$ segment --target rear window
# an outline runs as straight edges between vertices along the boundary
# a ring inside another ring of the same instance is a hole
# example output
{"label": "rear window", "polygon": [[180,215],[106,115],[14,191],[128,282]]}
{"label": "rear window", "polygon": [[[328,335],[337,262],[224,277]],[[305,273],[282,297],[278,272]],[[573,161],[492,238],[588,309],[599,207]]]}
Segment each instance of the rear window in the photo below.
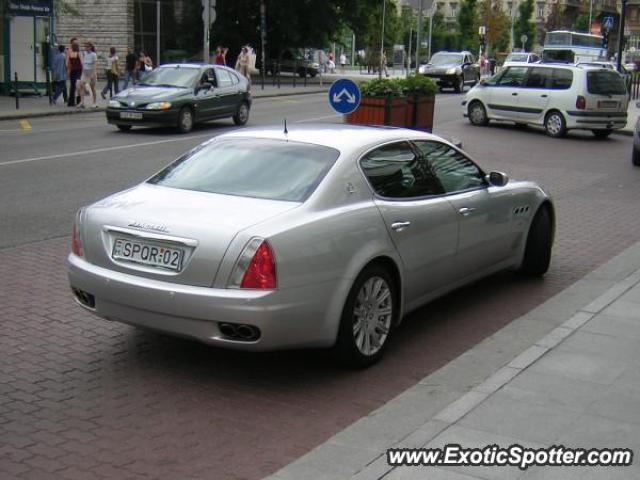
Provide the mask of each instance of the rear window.
{"label": "rear window", "polygon": [[611,95],[622,95],[627,93],[625,84],[622,77],[618,73],[613,71],[600,70],[598,71],[591,71],[587,72],[587,91],[592,94]]}
{"label": "rear window", "polygon": [[337,150],[324,146],[273,140],[241,139],[216,141],[193,150],[182,157],[148,180],[148,183],[181,189],[255,198],[301,202],[307,199],[315,189],[335,162],[339,155]]}

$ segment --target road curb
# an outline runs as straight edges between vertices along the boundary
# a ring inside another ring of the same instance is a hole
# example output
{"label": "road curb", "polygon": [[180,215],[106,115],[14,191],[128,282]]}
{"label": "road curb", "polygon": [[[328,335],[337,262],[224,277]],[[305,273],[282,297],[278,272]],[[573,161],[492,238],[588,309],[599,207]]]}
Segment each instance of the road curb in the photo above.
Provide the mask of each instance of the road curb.
{"label": "road curb", "polygon": [[[9,114],[0,114],[0,121],[25,119],[42,117],[59,116],[94,113],[99,112],[104,112],[106,107],[80,109],[73,107],[68,110],[44,111],[25,112],[23,115],[21,112]],[[293,91],[269,93],[263,95],[259,94],[253,94],[253,99],[270,98],[292,96],[297,96],[324,93],[329,90],[330,84],[320,87],[311,90],[301,91]]]}

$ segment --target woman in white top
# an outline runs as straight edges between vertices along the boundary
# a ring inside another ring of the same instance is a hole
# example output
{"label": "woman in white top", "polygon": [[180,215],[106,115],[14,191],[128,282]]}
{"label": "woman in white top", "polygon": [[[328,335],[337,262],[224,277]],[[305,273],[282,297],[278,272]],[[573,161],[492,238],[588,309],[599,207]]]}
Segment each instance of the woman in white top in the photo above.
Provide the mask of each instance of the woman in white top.
{"label": "woman in white top", "polygon": [[79,108],[84,108],[85,89],[88,84],[90,88],[93,99],[93,106],[97,108],[97,94],[96,90],[97,76],[97,56],[94,45],[89,41],[85,46],[85,53],[82,59],[82,72],[80,80],[80,101]]}
{"label": "woman in white top", "polygon": [[106,100],[106,93],[109,92],[110,98],[115,94],[119,94],[119,81],[120,73],[118,59],[115,47],[110,47],[110,54],[107,59],[106,68],[107,85],[103,89],[101,93],[102,98]]}

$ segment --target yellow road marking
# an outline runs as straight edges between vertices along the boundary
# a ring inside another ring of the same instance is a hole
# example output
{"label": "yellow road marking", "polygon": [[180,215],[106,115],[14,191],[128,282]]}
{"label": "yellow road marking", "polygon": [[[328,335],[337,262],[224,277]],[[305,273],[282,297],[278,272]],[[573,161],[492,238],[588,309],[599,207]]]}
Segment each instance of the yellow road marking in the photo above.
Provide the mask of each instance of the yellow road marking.
{"label": "yellow road marking", "polygon": [[23,131],[30,131],[32,130],[32,126],[30,124],[28,120],[26,120],[22,119],[24,120],[19,120],[20,125]]}

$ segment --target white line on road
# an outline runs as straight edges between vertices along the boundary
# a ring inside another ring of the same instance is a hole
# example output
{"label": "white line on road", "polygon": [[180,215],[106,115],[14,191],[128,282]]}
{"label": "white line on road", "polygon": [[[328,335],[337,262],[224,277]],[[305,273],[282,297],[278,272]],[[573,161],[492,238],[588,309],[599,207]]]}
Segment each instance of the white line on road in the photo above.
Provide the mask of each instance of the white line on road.
{"label": "white line on road", "polygon": [[27,163],[45,160],[63,158],[77,156],[86,155],[111,151],[127,149],[161,144],[177,142],[201,138],[215,136],[210,133],[206,134],[196,135],[141,143],[108,147],[96,149],[65,153],[46,156],[28,158],[24,159],[0,162],[0,166],[12,165],[17,164]]}

